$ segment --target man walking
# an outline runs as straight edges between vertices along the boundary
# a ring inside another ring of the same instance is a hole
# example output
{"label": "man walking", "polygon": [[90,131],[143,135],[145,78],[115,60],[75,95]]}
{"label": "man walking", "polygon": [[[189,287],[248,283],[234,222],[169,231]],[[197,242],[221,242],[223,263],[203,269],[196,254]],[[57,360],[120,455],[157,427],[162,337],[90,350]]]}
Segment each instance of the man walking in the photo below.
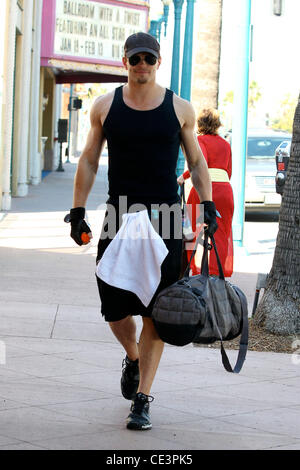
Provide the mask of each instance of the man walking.
{"label": "man walking", "polygon": [[[156,83],[156,73],[161,63],[160,47],[155,38],[148,34],[141,32],[130,36],[125,41],[123,63],[128,73],[128,83],[112,92],[98,98],[95,102],[90,113],[91,125],[86,144],[79,161],[74,184],[73,208],[70,212],[71,236],[80,245],[84,243],[81,238],[82,232],[91,232],[84,220],[86,202],[97,172],[100,157],[105,141],[107,141],[109,158],[108,180],[109,184],[109,202],[116,210],[118,222],[121,211],[119,201],[120,196],[127,196],[128,207],[137,203],[144,204],[150,216],[154,204],[165,204],[169,206],[178,203],[178,188],[176,174],[176,168],[179,146],[183,146],[193,184],[198,192],[204,207],[204,220],[211,234],[217,229],[215,207],[211,199],[211,185],[206,163],[194,133],[195,115],[192,105]],[[174,219],[171,228],[170,236],[163,239],[168,250],[168,254],[161,265],[161,281],[156,293],[148,306],[144,305],[134,293],[108,284],[101,279],[97,278],[101,304],[101,310],[113,333],[124,348],[126,353],[121,380],[121,389],[124,397],[132,401],[130,413],[127,419],[127,428],[143,430],[152,428],[149,411],[149,402],[154,399],[150,395],[151,388],[163,350],[164,344],[157,335],[151,317],[151,312],[156,295],[159,291],[178,280],[180,271],[182,240],[174,235]],[[112,239],[101,236],[99,240],[97,262],[101,259]],[[136,325],[133,315],[142,315],[143,326],[138,345],[136,338]]]}

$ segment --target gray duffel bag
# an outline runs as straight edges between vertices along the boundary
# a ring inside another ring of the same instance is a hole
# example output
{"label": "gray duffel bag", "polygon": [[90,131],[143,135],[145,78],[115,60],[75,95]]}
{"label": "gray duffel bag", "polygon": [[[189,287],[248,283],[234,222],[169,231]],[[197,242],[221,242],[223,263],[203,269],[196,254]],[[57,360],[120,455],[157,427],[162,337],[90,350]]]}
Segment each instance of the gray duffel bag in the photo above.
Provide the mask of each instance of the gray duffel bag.
{"label": "gray duffel bag", "polygon": [[[225,280],[214,237],[211,237],[212,247],[208,242],[208,235],[204,236],[204,248],[201,267],[201,274],[189,277],[190,264],[195,255],[199,236],[185,273],[181,279],[158,294],[152,312],[152,318],[159,336],[164,342],[178,346],[183,346],[190,343],[208,344],[221,341],[221,352],[223,365],[228,372],[238,373],[241,369],[246,356],[248,341],[248,317],[247,300],[243,292],[236,286]],[[236,364],[232,369],[223,345],[223,341],[231,340],[239,336],[241,334],[239,352]],[[209,276],[208,263],[208,251],[213,247],[215,251],[219,270],[219,277]]]}

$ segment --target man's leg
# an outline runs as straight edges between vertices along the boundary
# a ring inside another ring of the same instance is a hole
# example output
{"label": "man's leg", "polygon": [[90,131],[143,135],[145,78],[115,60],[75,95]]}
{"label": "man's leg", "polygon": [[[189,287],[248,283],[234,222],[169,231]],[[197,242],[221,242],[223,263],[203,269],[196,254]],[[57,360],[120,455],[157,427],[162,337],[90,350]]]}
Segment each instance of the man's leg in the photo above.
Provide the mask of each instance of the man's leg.
{"label": "man's leg", "polygon": [[160,361],[164,346],[164,342],[159,337],[155,329],[152,319],[143,316],[143,327],[139,341],[139,357],[140,379],[138,391],[146,395],[149,395],[154,378]]}
{"label": "man's leg", "polygon": [[143,326],[138,346],[136,340],[136,323],[132,316],[127,316],[126,318],[119,321],[111,322],[109,324],[113,333],[124,348],[129,358],[133,361],[139,358],[140,380],[138,391],[143,393],[149,395],[152,384],[158,367],[163,350],[164,344],[160,339],[155,329],[152,319],[143,316]]}
{"label": "man's leg", "polygon": [[134,430],[145,430],[153,428],[152,427],[150,416],[149,402],[153,401],[153,397],[149,395],[154,378],[160,361],[164,346],[164,344],[157,335],[153,322],[150,318],[143,318],[143,327],[139,342],[140,380],[138,390],[134,400],[133,400],[127,420],[127,428]]}
{"label": "man's leg", "polygon": [[140,376],[139,375],[139,353],[136,341],[136,326],[135,321],[130,315],[119,321],[109,323],[112,331],[127,353],[125,359],[124,357],[122,365],[121,388],[121,392],[124,398],[130,400],[135,398],[139,383]]}
{"label": "man's leg", "polygon": [[121,320],[113,322],[109,322],[110,327],[112,331],[125,350],[129,359],[133,361],[139,358],[139,351],[137,346],[136,337],[136,325],[135,321],[132,316],[128,316]]}

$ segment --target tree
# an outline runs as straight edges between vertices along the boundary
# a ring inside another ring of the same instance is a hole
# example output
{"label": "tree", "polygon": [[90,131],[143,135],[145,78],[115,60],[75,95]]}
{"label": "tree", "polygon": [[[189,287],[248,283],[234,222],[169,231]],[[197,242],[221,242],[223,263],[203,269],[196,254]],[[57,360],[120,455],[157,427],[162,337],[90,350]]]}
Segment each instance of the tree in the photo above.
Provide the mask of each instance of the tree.
{"label": "tree", "polygon": [[297,99],[289,94],[287,94],[284,98],[280,104],[280,108],[278,110],[278,114],[272,120],[272,127],[275,129],[279,129],[287,131],[292,132],[294,112],[295,112],[295,108],[297,104]]}
{"label": "tree", "polygon": [[[256,81],[252,80],[249,85],[249,93],[248,104],[249,110],[251,110],[255,108],[259,100],[261,99],[262,95],[259,87]],[[231,90],[226,93],[226,94],[223,100],[223,106],[227,106],[229,104],[233,104],[234,100],[234,92]]]}
{"label": "tree", "polygon": [[[227,129],[231,129],[232,125],[232,120],[234,97],[234,90],[228,91],[223,99],[221,107],[221,115],[222,121]],[[255,80],[252,80],[249,85],[248,100],[248,107],[249,113],[254,112],[257,104],[262,97],[261,90],[258,84]]]}
{"label": "tree", "polygon": [[286,181],[279,216],[279,230],[277,238],[272,268],[267,278],[267,282],[265,291],[254,318],[254,323],[263,327],[267,330],[274,333],[285,335],[295,334],[300,332],[300,94],[294,117],[293,133],[290,158]]}
{"label": "tree", "polygon": [[227,106],[229,104],[233,104],[234,96],[234,92],[231,90],[227,92],[223,100],[223,101],[224,106]]}
{"label": "tree", "polygon": [[222,23],[222,0],[199,0],[199,25],[197,39],[195,46],[195,62],[193,68],[193,75],[192,100],[197,116],[201,109],[209,107],[218,108],[219,82],[220,64],[221,27]]}
{"label": "tree", "polygon": [[249,85],[249,92],[248,103],[249,111],[254,110],[258,102],[261,98],[262,97],[261,90],[258,84],[255,80],[252,80]]}

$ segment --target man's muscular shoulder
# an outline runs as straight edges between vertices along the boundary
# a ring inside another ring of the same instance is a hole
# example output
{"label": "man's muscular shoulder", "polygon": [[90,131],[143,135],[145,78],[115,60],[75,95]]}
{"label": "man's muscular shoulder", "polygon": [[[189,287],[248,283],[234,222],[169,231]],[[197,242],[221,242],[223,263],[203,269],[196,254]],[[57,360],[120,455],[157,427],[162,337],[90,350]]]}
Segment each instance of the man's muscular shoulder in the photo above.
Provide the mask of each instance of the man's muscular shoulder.
{"label": "man's muscular shoulder", "polygon": [[185,125],[190,126],[194,126],[195,122],[195,112],[193,107],[190,102],[180,97],[174,93],[173,97],[173,101],[175,112],[180,123],[182,128]]}
{"label": "man's muscular shoulder", "polygon": [[92,108],[91,113],[91,114],[95,119],[99,119],[102,125],[103,125],[104,122],[111,106],[114,96],[114,89],[113,91],[106,94],[98,97],[95,101]]}

